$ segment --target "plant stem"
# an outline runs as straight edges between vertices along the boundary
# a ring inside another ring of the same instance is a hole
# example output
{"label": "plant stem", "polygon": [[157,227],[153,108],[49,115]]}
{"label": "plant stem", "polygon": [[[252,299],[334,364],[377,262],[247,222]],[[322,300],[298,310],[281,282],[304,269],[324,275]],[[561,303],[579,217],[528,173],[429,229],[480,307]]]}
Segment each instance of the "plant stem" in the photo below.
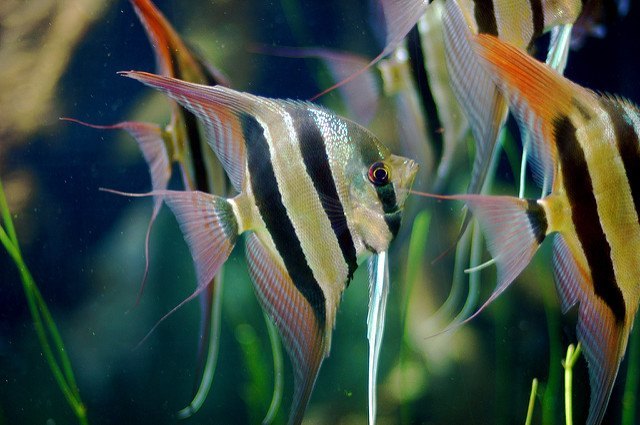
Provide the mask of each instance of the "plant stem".
{"label": "plant stem", "polygon": [[535,399],[537,393],[538,385],[538,381],[535,377],[532,382],[531,392],[530,395],[528,407],[526,420],[525,421],[525,425],[531,425],[533,415]]}
{"label": "plant stem", "polygon": [[[424,260],[431,217],[431,213],[427,210],[423,210],[418,214],[414,220],[409,244],[408,257],[406,264],[405,281],[402,298],[402,311],[401,309],[402,320],[401,324],[402,330],[402,343],[400,344],[399,359],[399,364],[402,378],[404,378],[406,351],[410,344],[407,337],[408,333],[408,317],[409,303],[414,286],[420,275],[420,271],[424,264]],[[408,418],[408,408],[403,401],[400,408],[400,415],[401,419]],[[400,389],[400,399],[405,402],[405,397],[403,393],[403,387],[401,384]]]}
{"label": "plant stem", "polygon": [[[0,209],[3,219],[5,229],[0,225],[0,241],[18,268],[36,333],[46,360],[59,387],[79,421],[83,425],[87,425],[86,409],[80,398],[79,392],[73,374],[70,361],[66,353],[62,339],[45,302],[35,282],[22,257],[17,237],[1,182],[0,183]],[[49,342],[51,337],[61,364],[59,364]]]}
{"label": "plant stem", "polygon": [[573,344],[569,345],[563,366],[565,370],[565,419],[566,425],[573,425],[572,402],[572,389],[573,367],[579,357],[581,349],[580,343],[574,348]]}

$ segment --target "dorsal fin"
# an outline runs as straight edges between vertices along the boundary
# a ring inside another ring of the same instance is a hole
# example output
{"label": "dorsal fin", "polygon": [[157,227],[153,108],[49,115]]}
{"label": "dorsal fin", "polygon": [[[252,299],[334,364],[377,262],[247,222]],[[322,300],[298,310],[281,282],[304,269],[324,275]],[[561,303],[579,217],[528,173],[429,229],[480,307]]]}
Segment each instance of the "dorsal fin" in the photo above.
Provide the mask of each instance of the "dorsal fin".
{"label": "dorsal fin", "polygon": [[194,114],[203,122],[207,135],[207,141],[222,164],[236,190],[241,192],[245,178],[246,154],[242,128],[239,118],[240,113],[255,114],[258,106],[267,102],[249,94],[239,92],[220,86],[205,86],[143,72],[130,71],[121,73],[121,75],[136,79],[167,94]]}
{"label": "dorsal fin", "polygon": [[574,84],[543,63],[536,60],[519,48],[488,35],[476,35],[475,40],[475,48],[487,67],[495,73],[495,82],[509,99],[513,110],[521,126],[528,129],[532,136],[532,160],[534,176],[541,185],[544,180],[554,181],[557,150],[554,142],[553,125],[554,119],[580,109],[589,95],[588,91]]}

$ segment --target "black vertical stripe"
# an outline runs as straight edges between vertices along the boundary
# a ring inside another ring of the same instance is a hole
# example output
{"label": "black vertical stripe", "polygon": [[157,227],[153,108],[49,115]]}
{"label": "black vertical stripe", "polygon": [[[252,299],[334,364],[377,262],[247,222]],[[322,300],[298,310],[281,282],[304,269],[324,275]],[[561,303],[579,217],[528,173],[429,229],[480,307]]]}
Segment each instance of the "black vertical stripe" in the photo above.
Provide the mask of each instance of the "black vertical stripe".
{"label": "black vertical stripe", "polygon": [[615,137],[620,156],[622,159],[625,172],[631,192],[636,212],[640,218],[640,142],[639,137],[627,112],[623,109],[618,101],[609,98],[603,97],[601,103],[611,119],[613,124]]}
{"label": "black vertical stripe", "polygon": [[[383,186],[375,186],[376,193],[384,212],[384,219],[393,237],[397,236],[401,220],[401,212],[398,206],[394,185],[390,183]],[[384,161],[375,140],[365,132],[360,139],[357,145],[359,155],[363,162],[364,166],[368,167],[377,162]]]}
{"label": "black vertical stripe", "polygon": [[[179,108],[184,120],[190,152],[190,157],[194,175],[195,189],[208,193],[210,191],[202,148],[202,143],[196,116],[180,104]],[[181,71],[176,53],[172,47],[168,46],[167,50],[169,50],[172,76],[178,79],[183,79]]]}
{"label": "black vertical stripe", "polygon": [[381,203],[383,209],[385,221],[393,237],[397,236],[401,222],[401,213],[397,203],[397,199],[393,183],[390,183],[383,186],[376,186],[376,190],[378,198]]}
{"label": "black vertical stripe", "polygon": [[311,305],[322,330],[325,325],[326,320],[325,297],[308,264],[292,223],[288,216],[279,191],[266,138],[262,127],[254,117],[246,113],[240,115],[240,120],[246,145],[247,157],[250,181],[255,198],[256,204],[276,247],[295,286]]}
{"label": "black vertical stripe", "polygon": [[348,267],[348,279],[350,282],[357,267],[356,251],[352,236],[347,225],[346,216],[342,205],[340,201],[331,169],[324,139],[315,122],[308,111],[290,110],[299,142],[304,164],[318,194],[323,208],[330,222],[334,233],[337,239],[344,259]]}
{"label": "black vertical stripe", "polygon": [[442,131],[435,131],[442,128],[442,124],[439,117],[437,106],[430,87],[429,80],[429,76],[426,70],[424,53],[421,40],[421,36],[416,25],[414,26],[407,36],[407,50],[409,54],[409,62],[412,75],[417,87],[419,96],[424,113],[423,114],[427,123],[427,130],[430,134],[433,141],[434,154],[437,159],[435,163],[439,163],[442,156],[444,135]]}
{"label": "black vertical stripe", "polygon": [[541,36],[544,30],[544,13],[543,9],[542,0],[529,0],[532,14],[533,33],[531,43],[540,36]]}
{"label": "black vertical stripe", "polygon": [[588,169],[584,153],[577,139],[575,127],[568,116],[560,116],[554,122],[555,138],[557,143],[559,160],[565,188],[571,208],[572,219],[579,240],[585,254],[593,282],[595,294],[607,304],[618,322],[623,322],[626,314],[626,309],[621,291],[616,282],[611,256],[611,248],[607,241],[599,219],[596,200],[593,191],[592,179]]}
{"label": "black vertical stripe", "polygon": [[543,242],[545,238],[548,225],[547,219],[544,210],[541,205],[538,204],[536,200],[529,199],[531,200],[527,200],[528,205],[526,212],[528,218],[535,237],[539,245]]}
{"label": "black vertical stripe", "polygon": [[498,36],[498,30],[494,7],[493,0],[474,0],[474,15],[478,28],[478,32],[481,34],[488,34]]}

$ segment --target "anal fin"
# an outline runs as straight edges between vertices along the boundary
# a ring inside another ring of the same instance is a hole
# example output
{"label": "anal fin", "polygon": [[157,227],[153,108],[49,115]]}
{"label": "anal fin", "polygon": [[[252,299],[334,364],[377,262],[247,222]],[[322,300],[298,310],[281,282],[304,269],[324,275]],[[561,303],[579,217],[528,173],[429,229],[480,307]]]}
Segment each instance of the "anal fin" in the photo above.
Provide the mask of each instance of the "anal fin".
{"label": "anal fin", "polygon": [[319,371],[326,352],[325,329],[318,321],[313,308],[298,290],[284,267],[264,245],[255,233],[250,233],[246,240],[248,264],[254,287],[263,308],[273,321],[278,329],[294,369],[294,394],[289,419],[289,424],[297,424],[301,422]]}
{"label": "anal fin", "polygon": [[579,304],[579,310],[577,330],[578,339],[582,343],[584,355],[588,363],[591,394],[589,413],[587,421],[588,425],[598,424],[602,422],[615,380],[626,346],[630,329],[623,323],[619,322],[605,302],[594,293],[590,273],[586,270],[580,269],[564,237],[557,235],[555,239],[553,252],[554,274],[558,291],[560,295],[563,312],[567,312],[572,306]]}

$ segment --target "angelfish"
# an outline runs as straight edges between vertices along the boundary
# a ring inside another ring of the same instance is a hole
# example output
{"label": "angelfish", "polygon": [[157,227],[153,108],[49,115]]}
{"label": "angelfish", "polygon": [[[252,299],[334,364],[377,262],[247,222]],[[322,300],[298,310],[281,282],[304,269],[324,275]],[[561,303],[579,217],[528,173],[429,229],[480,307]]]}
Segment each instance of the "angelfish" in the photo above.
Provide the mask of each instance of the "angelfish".
{"label": "angelfish", "polygon": [[505,290],[528,264],[542,242],[555,233],[553,248],[554,276],[564,312],[577,304],[579,309],[577,331],[589,368],[591,395],[587,424],[598,424],[602,421],[640,301],[640,112],[637,106],[619,97],[598,94],[573,83],[517,48],[490,36],[475,36],[475,48],[495,77],[495,81],[508,99],[521,124],[531,132],[533,139],[533,176],[539,184],[546,180],[552,182],[550,194],[540,199],[523,199],[505,196],[460,195],[447,197],[465,201],[478,219],[487,237],[489,249],[497,264],[498,282],[495,290],[481,310]]}
{"label": "angelfish", "polygon": [[190,249],[196,267],[198,284],[196,291],[181,304],[193,298],[207,286],[228,257],[241,234],[245,233],[247,261],[254,287],[263,308],[272,319],[279,331],[294,368],[294,393],[289,422],[295,424],[301,421],[323,359],[328,355],[338,306],[343,292],[361,261],[370,255],[385,252],[400,228],[404,203],[417,171],[417,165],[413,160],[393,155],[366,129],[311,103],[263,98],[219,86],[210,87],[146,73],[130,71],[122,74],[162,91],[196,115],[204,123],[210,145],[218,157],[238,195],[230,199],[197,191],[163,191],[159,193],[175,214]]}

